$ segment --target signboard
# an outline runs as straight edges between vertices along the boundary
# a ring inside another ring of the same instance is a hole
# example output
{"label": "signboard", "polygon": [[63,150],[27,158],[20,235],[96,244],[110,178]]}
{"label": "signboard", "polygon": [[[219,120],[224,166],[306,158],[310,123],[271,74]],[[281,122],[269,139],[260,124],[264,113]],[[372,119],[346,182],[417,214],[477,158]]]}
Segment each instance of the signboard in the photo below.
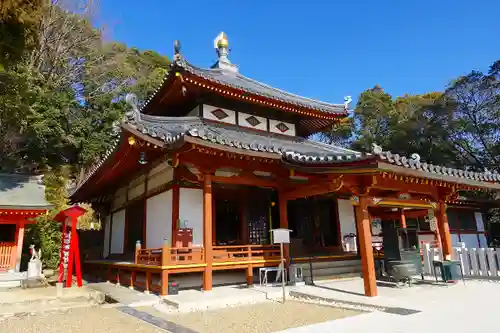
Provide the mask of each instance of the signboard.
{"label": "signboard", "polygon": [[437,218],[435,217],[433,217],[429,219],[430,230],[434,232],[437,230]]}
{"label": "signboard", "polygon": [[273,234],[273,239],[275,244],[280,244],[281,262],[281,271],[282,289],[282,293],[283,301],[284,303],[286,298],[285,295],[285,265],[284,254],[283,252],[284,248],[283,244],[289,244],[290,242],[290,234],[291,230],[283,228],[278,228],[280,229],[274,229],[272,230]]}
{"label": "signboard", "polygon": [[281,244],[279,243],[288,244],[290,243],[290,234],[291,230],[287,229],[282,228],[278,229],[274,229],[272,230],[273,234],[273,240],[275,244]]}

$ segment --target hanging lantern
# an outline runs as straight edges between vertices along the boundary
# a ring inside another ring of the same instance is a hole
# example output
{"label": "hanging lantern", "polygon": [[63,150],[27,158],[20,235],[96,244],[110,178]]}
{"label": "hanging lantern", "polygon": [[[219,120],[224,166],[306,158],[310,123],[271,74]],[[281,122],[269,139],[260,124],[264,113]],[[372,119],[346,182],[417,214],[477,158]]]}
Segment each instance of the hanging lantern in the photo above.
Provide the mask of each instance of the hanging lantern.
{"label": "hanging lantern", "polygon": [[142,166],[143,165],[147,164],[146,156],[145,152],[141,151],[143,152],[140,152],[139,158],[139,162]]}

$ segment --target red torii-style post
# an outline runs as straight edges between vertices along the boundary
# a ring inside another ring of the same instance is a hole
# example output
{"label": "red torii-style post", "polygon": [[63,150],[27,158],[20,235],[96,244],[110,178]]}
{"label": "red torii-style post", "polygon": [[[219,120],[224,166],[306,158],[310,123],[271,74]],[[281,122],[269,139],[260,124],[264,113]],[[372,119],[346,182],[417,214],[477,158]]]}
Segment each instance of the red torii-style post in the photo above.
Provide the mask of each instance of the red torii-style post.
{"label": "red torii-style post", "polygon": [[80,263],[79,238],[77,232],[77,226],[78,218],[83,215],[86,211],[85,209],[79,206],[73,206],[58,213],[54,218],[55,221],[62,223],[62,240],[60,256],[59,275],[58,282],[63,282],[64,278],[64,249],[65,245],[64,243],[67,233],[67,228],[71,226],[70,244],[68,260],[68,266],[66,280],[66,287],[71,287],[72,283],[73,267],[73,263],[75,266],[75,270],[77,281],[77,286],[82,288],[82,275]]}

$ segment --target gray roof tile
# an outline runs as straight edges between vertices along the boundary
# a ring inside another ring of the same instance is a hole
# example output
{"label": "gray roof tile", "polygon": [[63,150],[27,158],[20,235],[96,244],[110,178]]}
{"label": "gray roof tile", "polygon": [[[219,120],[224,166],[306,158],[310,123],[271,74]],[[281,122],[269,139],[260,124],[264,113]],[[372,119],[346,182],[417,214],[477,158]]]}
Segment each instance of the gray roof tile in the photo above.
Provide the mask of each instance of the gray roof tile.
{"label": "gray roof tile", "polygon": [[49,203],[48,203],[45,197],[45,187],[41,181],[41,177],[31,176],[16,174],[0,174],[0,208],[7,209],[17,209],[21,208],[28,209],[48,209],[53,206]]}
{"label": "gray roof tile", "polygon": [[[172,62],[171,67],[164,78],[162,85],[171,75],[180,70],[184,70],[194,75],[215,83],[228,87],[238,89],[248,93],[282,102],[299,107],[305,108],[322,112],[332,115],[347,115],[348,111],[346,107],[351,101],[350,97],[346,97],[346,104],[333,104],[304,97],[281,90],[249,78],[237,72],[228,71],[219,68],[205,69],[199,68],[189,63],[182,58]],[[142,106],[141,111],[145,109],[161,88],[159,86],[153,94]]]}
{"label": "gray roof tile", "polygon": [[141,114],[139,122],[132,118],[128,123],[144,134],[146,134],[170,144],[174,143],[186,136],[194,137],[214,143],[231,147],[249,150],[276,154],[282,156],[288,152],[293,152],[307,156],[312,156],[315,158],[322,158],[328,156],[335,156],[342,160],[355,159],[362,154],[357,152],[339,147],[323,144],[310,140],[299,137],[290,137],[266,132],[258,133],[251,131],[232,125],[225,125],[205,121],[198,117],[170,117],[154,116]]}
{"label": "gray roof tile", "polygon": [[292,162],[313,165],[327,165],[340,162],[354,161],[368,159],[376,159],[383,162],[402,167],[437,175],[448,176],[470,180],[496,183],[500,183],[500,174],[489,172],[475,172],[451,168],[447,167],[423,162],[418,154],[413,154],[409,157],[393,153],[389,151],[385,151],[379,146],[374,143],[372,153],[349,155],[342,156],[334,155],[321,156],[304,154],[294,151],[288,151],[283,157]]}

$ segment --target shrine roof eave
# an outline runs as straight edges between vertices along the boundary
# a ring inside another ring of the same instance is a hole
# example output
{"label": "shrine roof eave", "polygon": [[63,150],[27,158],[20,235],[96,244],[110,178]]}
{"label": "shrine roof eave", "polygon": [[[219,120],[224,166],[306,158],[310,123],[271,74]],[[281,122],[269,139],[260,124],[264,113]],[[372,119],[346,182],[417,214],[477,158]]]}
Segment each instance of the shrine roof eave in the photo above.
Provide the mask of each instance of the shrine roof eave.
{"label": "shrine roof eave", "polygon": [[[161,84],[147,100],[139,110],[143,113],[149,113],[148,110],[150,104],[161,95],[164,94],[169,85],[177,79],[182,80],[183,84],[191,84],[211,90],[222,95],[226,94],[229,97],[242,99],[249,102],[258,102],[273,108],[277,108],[286,111],[302,113],[302,110],[308,110],[326,119],[334,119],[340,117],[344,117],[348,115],[348,105],[352,100],[346,96],[344,104],[337,104],[329,103],[305,97],[281,90],[249,78],[237,72],[233,72],[217,68],[205,69],[197,67],[189,63],[182,57],[173,60]],[[219,88],[226,88],[232,90],[232,92],[222,90]],[[208,85],[210,84],[218,85],[217,87]]]}
{"label": "shrine roof eave", "polygon": [[9,210],[47,210],[52,208],[52,205],[46,200],[45,193],[45,187],[43,184],[42,176],[37,176],[17,174],[0,174],[0,209]]}
{"label": "shrine roof eave", "polygon": [[48,211],[54,207],[54,205],[48,204],[47,205],[41,206],[18,205],[0,205],[0,210],[5,211],[21,211],[40,212],[44,212]]}
{"label": "shrine roof eave", "polygon": [[302,154],[313,154],[317,156],[327,155],[333,156],[340,161],[354,160],[359,157],[361,153],[345,148],[329,145],[299,137],[288,136],[262,131],[255,131],[236,126],[213,122],[199,117],[170,117],[146,115],[138,111],[128,115],[127,121],[121,126],[130,132],[139,133],[143,136],[149,137],[159,141],[166,148],[181,145],[185,142],[195,142],[205,145],[216,145],[219,150],[234,150],[235,153],[251,155],[258,154],[264,154],[266,158],[273,158],[282,159],[285,154],[290,151],[296,151]]}
{"label": "shrine roof eave", "polygon": [[370,153],[359,155],[350,161],[340,160],[335,156],[314,156],[306,155],[294,152],[288,152],[283,156],[287,163],[288,167],[311,173],[336,173],[365,174],[385,172],[389,172],[413,177],[429,179],[462,185],[469,187],[480,188],[498,191],[500,188],[500,175],[486,172],[480,173],[450,168],[421,162],[419,156],[414,154],[409,158],[388,152],[377,151]]}
{"label": "shrine roof eave", "polygon": [[400,166],[384,162],[378,162],[378,169],[385,172],[393,172],[402,175],[429,179],[451,183],[454,183],[458,185],[464,185],[468,187],[483,188],[483,189],[496,190],[494,191],[500,190],[500,183],[493,181],[488,181],[476,179],[472,179],[467,177],[458,177],[454,175],[450,175],[443,172],[432,172]]}

